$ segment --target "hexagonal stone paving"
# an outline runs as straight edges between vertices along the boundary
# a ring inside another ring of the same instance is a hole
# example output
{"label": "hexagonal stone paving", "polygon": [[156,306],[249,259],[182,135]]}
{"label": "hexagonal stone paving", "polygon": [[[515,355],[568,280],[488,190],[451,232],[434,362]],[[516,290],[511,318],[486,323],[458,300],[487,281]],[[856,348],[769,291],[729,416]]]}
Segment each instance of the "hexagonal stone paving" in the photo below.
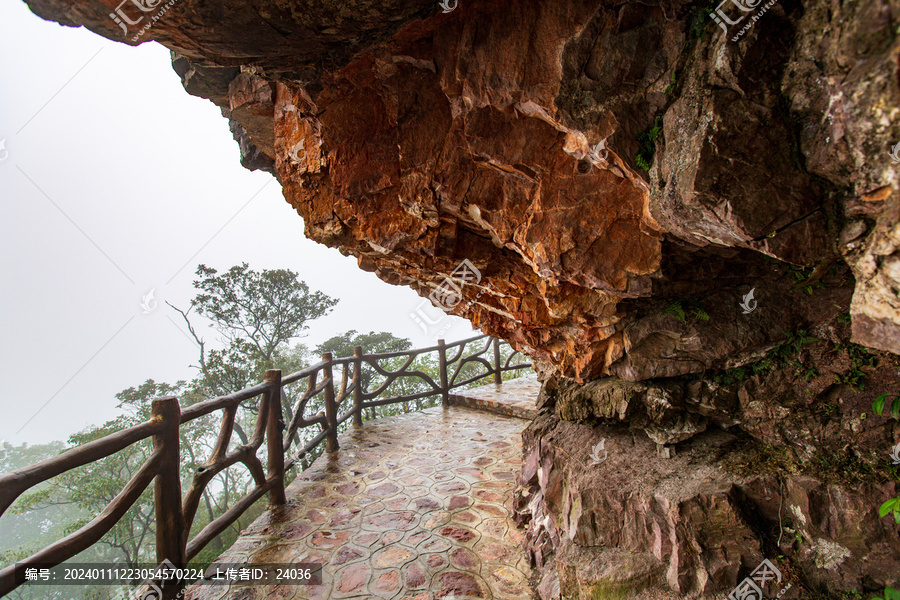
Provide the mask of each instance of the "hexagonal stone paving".
{"label": "hexagonal stone paving", "polygon": [[533,419],[537,413],[535,402],[542,387],[535,373],[506,381],[501,384],[489,384],[470,389],[460,389],[450,393],[450,405],[471,408],[526,419]]}
{"label": "hexagonal stone paving", "polygon": [[185,595],[188,600],[321,599],[377,598],[403,600],[434,600],[443,598],[524,600],[535,598],[528,581],[532,573],[522,549],[523,534],[510,519],[514,481],[521,464],[521,432],[525,423],[520,419],[460,407],[440,408],[372,421],[341,436],[339,452],[321,457],[287,488],[288,505],[262,514],[218,561],[225,563],[278,563],[317,562],[323,565],[321,586],[240,584],[189,587]]}

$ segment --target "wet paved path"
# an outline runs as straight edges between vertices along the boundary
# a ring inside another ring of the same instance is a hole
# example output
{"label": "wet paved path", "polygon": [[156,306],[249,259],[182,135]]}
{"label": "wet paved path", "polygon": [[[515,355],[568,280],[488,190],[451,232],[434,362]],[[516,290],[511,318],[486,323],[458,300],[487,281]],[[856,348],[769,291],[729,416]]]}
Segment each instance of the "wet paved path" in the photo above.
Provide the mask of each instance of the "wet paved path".
{"label": "wet paved path", "polygon": [[313,562],[324,564],[322,586],[267,585],[254,587],[238,584],[190,587],[185,596],[188,600],[320,599],[373,598],[421,600],[478,598],[511,600],[535,598],[527,581],[532,574],[522,548],[522,533],[510,519],[514,482],[521,465],[521,434],[525,420],[458,407],[440,408],[372,421],[341,436],[341,451],[321,457],[288,487],[286,507],[262,514],[217,562],[228,563],[280,563]]}
{"label": "wet paved path", "polygon": [[532,374],[503,382],[502,384],[490,384],[466,390],[458,390],[450,394],[450,406],[461,406],[531,420],[537,415],[536,402],[541,386],[537,379],[537,375]]}

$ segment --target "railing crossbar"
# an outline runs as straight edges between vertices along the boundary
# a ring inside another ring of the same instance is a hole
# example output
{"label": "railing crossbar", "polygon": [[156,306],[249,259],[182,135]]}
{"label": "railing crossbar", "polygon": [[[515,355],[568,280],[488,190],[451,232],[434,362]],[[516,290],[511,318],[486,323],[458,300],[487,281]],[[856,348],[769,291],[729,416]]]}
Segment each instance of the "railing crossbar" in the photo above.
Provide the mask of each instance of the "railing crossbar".
{"label": "railing crossbar", "polygon": [[59,455],[0,477],[0,516],[23,493],[32,487],[70,470],[102,459],[112,455],[135,443],[151,437],[161,429],[162,425],[161,421],[148,421],[66,451]]}
{"label": "railing crossbar", "polygon": [[[335,358],[326,352],[319,362],[282,378],[279,370],[268,370],[262,383],[180,409],[176,397],[153,400],[153,417],[145,422],[69,450],[60,455],[0,477],[0,517],[23,492],[58,475],[112,455],[142,440],[153,438],[153,453],[102,512],[85,526],[24,560],[0,570],[0,597],[17,588],[16,575],[29,564],[59,564],[100,540],[126,513],[154,479],[157,526],[157,563],[168,559],[180,567],[195,557],[206,545],[241,517],[254,503],[268,493],[271,507],[286,503],[284,475],[325,441],[327,453],[339,450],[338,429],[349,420],[362,426],[364,410],[440,396],[446,408],[450,391],[492,375],[498,384],[503,373],[529,367],[528,363],[511,364],[519,350],[513,350],[502,362],[498,341],[483,334],[446,345],[441,339],[437,346],[389,353],[366,354],[357,346],[352,357]],[[208,524],[191,540],[187,539],[203,494],[214,478],[240,462],[251,474],[254,488]],[[181,497],[180,426],[218,411],[223,411],[218,434],[207,461],[195,472],[189,489]],[[260,396],[253,433],[247,442],[228,451],[235,430],[237,413],[243,402]],[[287,399],[284,388],[305,380],[307,389],[293,404],[290,422],[286,428],[283,421]],[[440,381],[420,369],[411,368],[418,358],[433,353],[438,355]],[[421,391],[387,397],[383,394],[399,381],[414,380]],[[295,442],[302,443],[297,431],[317,425],[321,428],[292,458],[285,460]],[[309,401],[321,396],[324,409],[313,417],[304,417]],[[469,365],[477,365],[487,371],[457,382]],[[485,339],[484,347],[466,356],[466,346]],[[404,359],[397,369],[386,368],[381,362],[400,358]],[[370,373],[383,379],[371,390],[367,389]],[[267,469],[263,464],[258,451],[267,442]],[[340,387],[336,391],[334,366],[341,367]],[[352,406],[340,413],[343,403],[352,397]],[[492,357],[485,356],[493,348]]]}
{"label": "railing crossbar", "polygon": [[0,571],[0,598],[17,587],[15,574],[34,564],[56,565],[61,563],[98,542],[108,531],[112,529],[137,500],[150,484],[158,473],[164,450],[160,449],[153,453],[119,493],[107,505],[99,515],[78,530],[29,557],[13,564]]}
{"label": "railing crossbar", "polygon": [[257,396],[267,390],[271,385],[267,383],[261,383],[251,387],[237,392],[198,403],[184,409],[181,413],[181,419],[180,423],[183,424],[216,411],[221,410],[231,405],[237,405],[244,401]]}

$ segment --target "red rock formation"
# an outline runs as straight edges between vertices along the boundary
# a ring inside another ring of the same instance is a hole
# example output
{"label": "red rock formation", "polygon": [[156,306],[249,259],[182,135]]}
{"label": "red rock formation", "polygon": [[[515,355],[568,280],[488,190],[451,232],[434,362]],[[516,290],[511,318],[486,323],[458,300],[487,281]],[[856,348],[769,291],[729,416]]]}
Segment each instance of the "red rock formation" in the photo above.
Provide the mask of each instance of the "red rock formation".
{"label": "red rock formation", "polygon": [[[531,431],[521,498],[534,557],[548,575],[542,593],[551,598],[554,580],[569,597],[637,590],[657,582],[679,592],[727,590],[767,552],[798,552],[789,560],[806,589],[829,592],[897,582],[900,562],[894,526],[866,510],[897,490],[885,483],[884,455],[899,433],[887,420],[862,422],[875,396],[898,389],[896,359],[885,353],[900,352],[899,171],[889,152],[900,140],[896,3],[889,0],[825,3],[781,0],[762,11],[758,2],[727,34],[716,26],[704,1],[632,2],[465,0],[445,15],[432,0],[388,0],[384,2],[179,0],[142,34],[160,0],[127,3],[26,0],[42,16],[130,43],[154,39],[173,50],[173,64],[189,93],[211,99],[228,115],[246,167],[272,171],[305,223],[307,236],[349,254],[384,280],[445,301],[446,281],[465,260],[471,277],[449,297],[452,312],[527,352],[548,378],[546,392],[564,399],[546,407]],[[638,475],[588,473],[569,452],[594,444],[596,420],[619,442],[645,452],[651,441],[696,453],[680,480],[669,467],[633,457],[615,464]],[[782,450],[794,461],[772,474],[714,470],[746,455],[731,442]],[[795,505],[797,544],[782,545],[782,503]],[[811,474],[797,474],[811,463],[846,455]],[[108,15],[119,10],[137,24],[123,29]],[[849,344],[848,310],[854,341],[886,352],[873,354]],[[628,587],[611,575],[609,564],[629,573]],[[839,479],[859,466],[864,484]],[[633,438],[622,424],[644,432]]]}
{"label": "red rock formation", "polygon": [[[895,133],[883,120],[897,104],[897,85],[882,68],[897,55],[888,42],[883,2],[873,0],[838,17],[785,2],[767,11],[765,27],[754,28],[737,44],[719,31],[701,30],[707,13],[687,3],[602,5],[578,0],[555,2],[464,2],[447,15],[432,4],[411,0],[349,6],[333,2],[248,5],[179,0],[137,40],[154,39],[178,52],[175,62],[188,90],[214,100],[244,131],[237,130],[248,166],[274,168],[287,198],[305,220],[307,236],[357,257],[361,267],[428,297],[464,259],[475,265],[484,278],[462,287],[462,299],[451,311],[528,352],[546,369],[584,380],[611,373],[639,380],[661,372],[659,368],[636,368],[628,355],[641,342],[628,327],[682,297],[702,300],[727,287],[728,322],[740,317],[739,298],[753,287],[775,287],[758,254],[731,254],[714,276],[731,275],[728,281],[701,281],[697,264],[722,258],[721,248],[748,248],[802,266],[812,266],[833,256],[846,201],[894,181],[892,172],[869,163]],[[67,24],[83,24],[102,35],[136,44],[135,32],[155,13],[135,11],[137,4],[117,5],[131,21],[147,15],[125,34],[109,15],[117,6],[89,3],[65,6],[58,0],[29,0],[34,12]],[[729,347],[701,356],[680,341],[690,372],[733,364],[776,342],[783,326],[763,329],[755,347]],[[860,340],[892,348],[896,321],[883,315],[886,290],[881,289],[874,303],[854,303],[855,312],[879,313],[878,327],[860,325]],[[654,163],[647,182],[634,156],[639,152]],[[824,21],[834,30],[819,47],[811,44]],[[868,37],[873,43],[844,42],[837,30]],[[719,333],[702,326],[690,334],[706,342]],[[673,272],[665,263],[686,261],[692,273]],[[841,57],[850,54],[867,57],[853,68]],[[833,154],[822,147],[822,139],[833,140]]]}

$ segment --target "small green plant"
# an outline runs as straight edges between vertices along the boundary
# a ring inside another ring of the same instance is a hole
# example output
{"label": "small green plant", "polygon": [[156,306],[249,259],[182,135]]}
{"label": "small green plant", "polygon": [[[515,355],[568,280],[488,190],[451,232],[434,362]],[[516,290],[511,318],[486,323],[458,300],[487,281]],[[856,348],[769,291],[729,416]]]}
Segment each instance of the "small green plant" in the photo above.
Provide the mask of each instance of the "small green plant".
{"label": "small green plant", "polygon": [[681,322],[685,322],[689,316],[702,321],[709,321],[710,318],[708,314],[698,302],[694,301],[689,301],[687,310],[683,307],[680,301],[675,301],[664,308],[662,312],[666,314],[670,314],[674,316]]}
{"label": "small green plant", "polygon": [[676,301],[670,304],[663,309],[663,313],[672,315],[682,322],[686,321],[686,313],[680,303]]}
{"label": "small green plant", "polygon": [[655,143],[662,128],[662,121],[658,116],[648,129],[637,134],[637,140],[639,144],[639,149],[635,157],[635,162],[637,166],[646,171],[650,170],[652,161],[655,154],[656,148]]}
{"label": "small green plant", "polygon": [[891,396],[888,394],[879,395],[873,403],[873,412],[878,415],[881,416],[888,398],[891,398],[890,409],[890,414],[893,419],[900,420],[900,396]]}
{"label": "small green plant", "polygon": [[764,374],[772,370],[775,366],[775,362],[771,358],[766,358],[752,365],[751,369],[753,370],[754,375]]}
{"label": "small green plant", "polygon": [[671,74],[671,83],[667,87],[664,92],[666,96],[670,95],[674,92],[677,81],[676,80],[676,74],[674,69]]}
{"label": "small green plant", "polygon": [[[796,282],[800,283],[808,280],[814,270],[814,269],[791,268],[792,274]],[[815,289],[826,289],[824,285],[818,280],[817,280],[809,285],[797,288],[809,295],[813,294]]]}
{"label": "small green plant", "polygon": [[[880,394],[873,403],[873,412],[880,416],[882,415],[886,404],[890,398],[890,405],[891,417],[896,420],[900,420],[900,396],[885,394]],[[891,513],[896,523],[900,524],[900,497],[896,497],[888,500],[879,507],[879,517],[884,518]],[[888,589],[893,590],[893,588],[887,588],[885,592],[885,599],[892,598],[888,594]],[[900,590],[894,590],[896,597],[900,600]]]}
{"label": "small green plant", "polygon": [[725,385],[729,385],[735,383],[741,383],[749,377],[748,371],[751,370],[747,367],[738,367],[726,370],[711,377],[711,381],[718,384]]}
{"label": "small green plant", "polygon": [[795,374],[804,378],[807,383],[812,379],[819,375],[817,368],[813,366],[807,366],[801,363],[799,360],[792,359],[788,362],[795,367]]}
{"label": "small green plant", "polygon": [[834,347],[836,351],[846,351],[850,360],[850,368],[843,373],[834,375],[835,383],[848,385],[853,390],[858,392],[865,388],[865,379],[867,375],[863,370],[863,367],[875,367],[876,357],[868,352],[864,347],[851,343],[846,345],[838,344]]}
{"label": "small green plant", "polygon": [[846,325],[851,323],[852,320],[849,311],[841,313],[838,316],[838,321],[841,323]]}
{"label": "small green plant", "polygon": [[809,335],[805,329],[800,329],[795,332],[789,332],[786,337],[786,341],[775,348],[771,351],[771,355],[778,359],[786,361],[798,354],[802,351],[804,345],[810,344],[820,339]]}
{"label": "small green plant", "polygon": [[900,600],[900,590],[892,587],[886,587],[884,591],[884,597],[876,597],[871,600]]}
{"label": "small green plant", "polygon": [[796,375],[803,377],[807,382],[820,375],[815,366],[807,366],[799,359],[804,346],[820,340],[815,337],[809,335],[805,329],[801,329],[794,332],[788,332],[785,341],[768,352],[766,357],[754,364],[749,366],[755,376],[765,374],[776,368],[784,368],[790,365],[794,367]]}
{"label": "small green plant", "polygon": [[688,19],[688,40],[695,40],[702,37],[706,37],[709,31],[708,26],[711,23],[710,16],[715,10],[715,0],[698,0],[692,7]]}

